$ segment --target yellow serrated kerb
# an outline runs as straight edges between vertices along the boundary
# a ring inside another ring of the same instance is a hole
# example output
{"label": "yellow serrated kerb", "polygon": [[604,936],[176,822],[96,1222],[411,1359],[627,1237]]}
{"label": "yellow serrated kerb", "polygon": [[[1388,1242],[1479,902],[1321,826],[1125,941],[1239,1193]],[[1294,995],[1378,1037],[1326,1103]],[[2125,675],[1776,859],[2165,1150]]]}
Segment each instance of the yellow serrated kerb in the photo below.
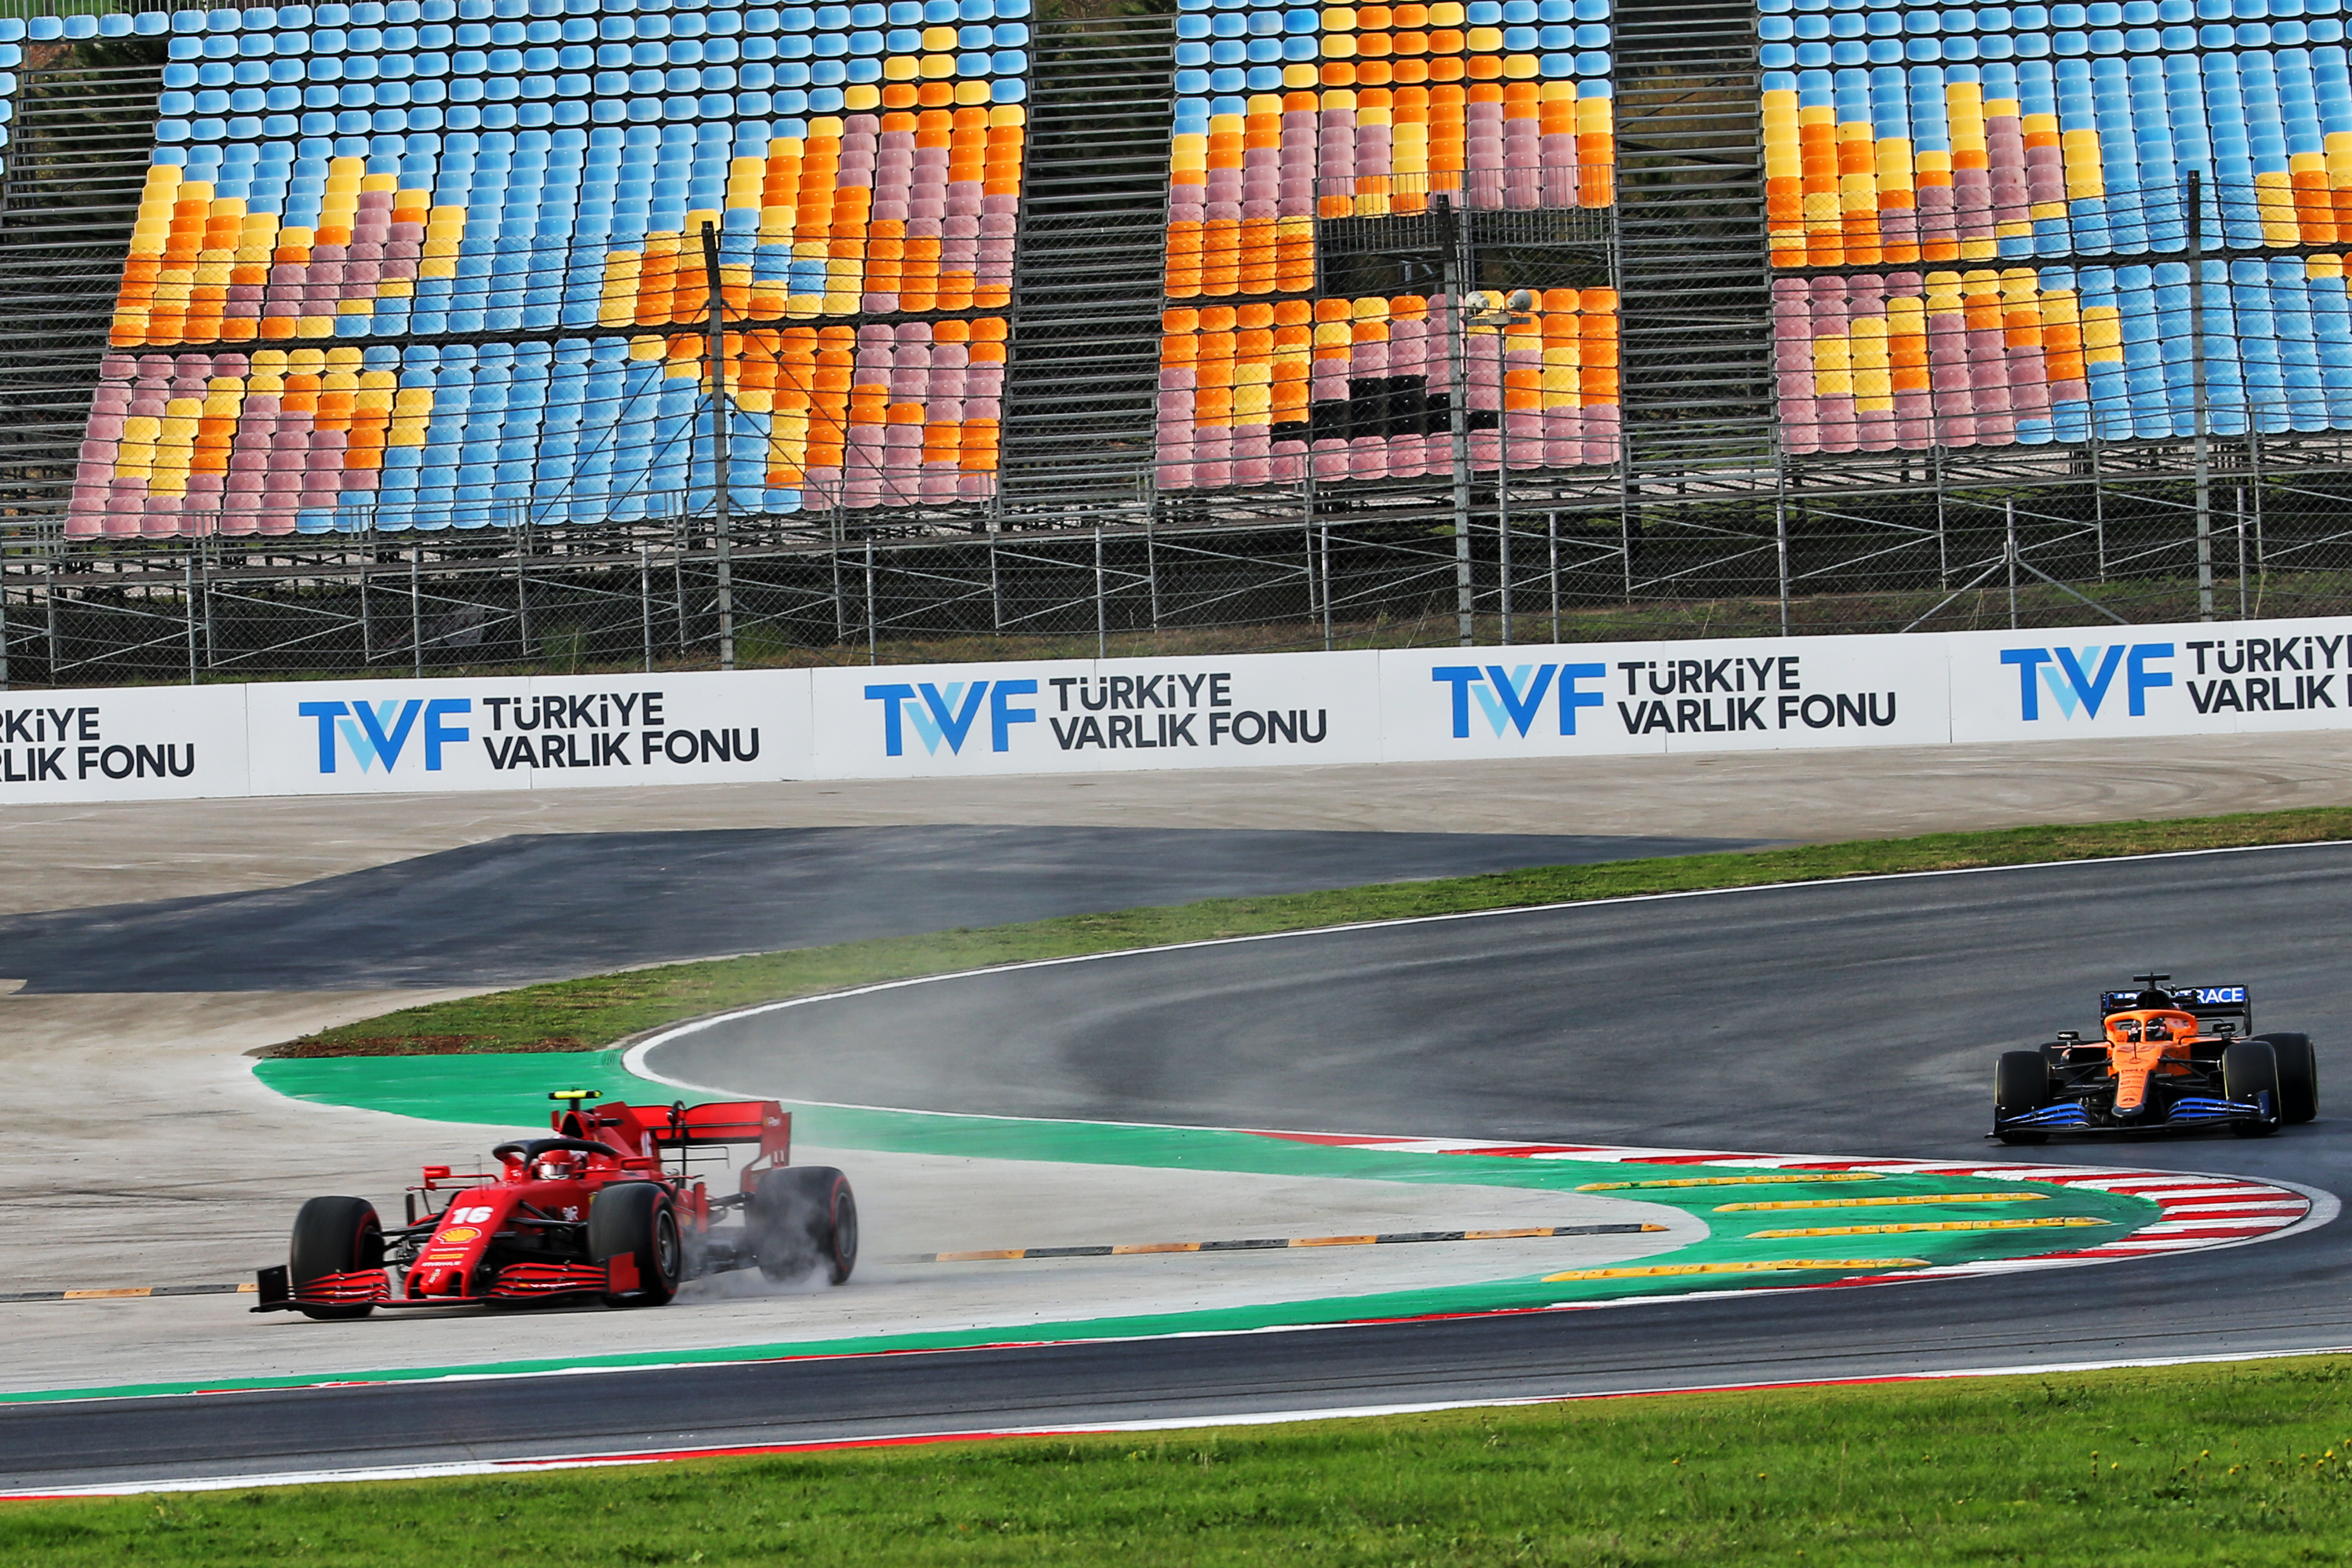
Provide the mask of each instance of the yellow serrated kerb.
{"label": "yellow serrated kerb", "polygon": [[1801,1258],[1719,1263],[1641,1266],[1570,1271],[1543,1277],[1543,1283],[1608,1279],[1682,1277],[1706,1275],[1783,1271],[1838,1271],[1904,1268],[1927,1266],[1926,1259],[1909,1258],[1815,1259]]}
{"label": "yellow serrated kerb", "polygon": [[1823,1237],[1876,1235],[1921,1232],[1984,1231],[2010,1229],[2100,1226],[2115,1223],[2084,1216],[2051,1216],[2043,1217],[1986,1220],[1896,1223],[1876,1226],[1773,1229],[1750,1233],[1749,1239],[1780,1239]]}

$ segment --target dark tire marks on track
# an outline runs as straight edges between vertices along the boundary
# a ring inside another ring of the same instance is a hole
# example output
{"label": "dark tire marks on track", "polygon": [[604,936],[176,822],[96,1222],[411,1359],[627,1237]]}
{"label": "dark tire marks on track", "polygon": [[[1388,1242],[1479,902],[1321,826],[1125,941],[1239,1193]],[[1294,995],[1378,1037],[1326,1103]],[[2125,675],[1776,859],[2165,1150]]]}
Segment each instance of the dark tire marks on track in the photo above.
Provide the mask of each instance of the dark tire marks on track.
{"label": "dark tire marks on track", "polygon": [[514,836],[291,887],[141,904],[0,917],[0,975],[28,980],[27,993],[363,989],[384,986],[509,985],[647,963],[909,934],[1144,906],[1753,847],[1741,841],[1569,836],[946,826],[848,828],[776,828]]}

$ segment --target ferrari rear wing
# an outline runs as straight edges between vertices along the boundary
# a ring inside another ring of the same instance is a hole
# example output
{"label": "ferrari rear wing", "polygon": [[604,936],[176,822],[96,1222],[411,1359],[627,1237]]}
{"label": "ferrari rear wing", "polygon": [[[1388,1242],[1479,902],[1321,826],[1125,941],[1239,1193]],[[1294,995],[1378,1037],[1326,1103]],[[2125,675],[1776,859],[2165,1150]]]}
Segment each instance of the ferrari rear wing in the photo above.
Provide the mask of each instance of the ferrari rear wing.
{"label": "ferrari rear wing", "polygon": [[[2182,986],[2169,984],[2167,977],[2166,988],[2176,1008],[2194,1014],[2210,1034],[2229,1033],[2242,1037],[2252,1034],[2250,993],[2245,985]],[[2102,994],[2100,1008],[2101,1021],[2114,1014],[2137,1008],[2137,991],[2113,991]],[[2226,1031],[2210,1026],[2224,1023],[2235,1025]]]}
{"label": "ferrari rear wing", "polygon": [[665,1114],[640,1110],[650,1122],[656,1113],[667,1118],[650,1128],[656,1147],[733,1144],[760,1144],[764,1152],[772,1141],[781,1152],[789,1145],[790,1117],[777,1101],[710,1102],[693,1106],[673,1105]]}
{"label": "ferrari rear wing", "polygon": [[558,1134],[592,1139],[604,1130],[616,1131],[626,1145],[656,1151],[703,1146],[752,1144],[779,1166],[789,1162],[791,1116],[774,1100],[724,1101],[690,1105],[681,1101],[667,1106],[633,1106],[620,1102],[592,1104],[593,1091],[571,1090],[550,1097],[569,1104],[550,1119]]}

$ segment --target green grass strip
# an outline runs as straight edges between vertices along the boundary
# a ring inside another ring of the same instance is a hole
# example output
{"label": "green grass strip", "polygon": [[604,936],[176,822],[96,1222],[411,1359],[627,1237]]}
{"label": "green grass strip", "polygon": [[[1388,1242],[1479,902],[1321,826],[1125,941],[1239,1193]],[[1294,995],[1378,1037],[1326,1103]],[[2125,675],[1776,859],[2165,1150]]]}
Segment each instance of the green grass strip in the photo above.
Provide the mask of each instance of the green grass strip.
{"label": "green grass strip", "polygon": [[2175,820],[2023,828],[1526,869],[1449,879],[1092,914],[687,963],[559,982],[396,1011],[270,1048],[276,1056],[420,1055],[597,1049],[661,1026],[730,1008],[888,981],[1021,962],[1358,922],[1632,896],[1901,873],[2069,861],[2180,850],[2352,839],[2352,808],[2322,808]]}
{"label": "green grass strip", "polygon": [[0,1561],[81,1568],[150,1562],[204,1568],[287,1563],[392,1568],[411,1564],[627,1564],[1057,1565],[1546,1564],[1633,1568],[1885,1568],[1886,1564],[2032,1563],[2040,1568],[2253,1568],[2342,1561],[2352,1552],[2352,1359],[2311,1359],[1886,1385],[1605,1400],[1282,1426],[871,1448],[517,1476],[14,1505],[0,1513]]}

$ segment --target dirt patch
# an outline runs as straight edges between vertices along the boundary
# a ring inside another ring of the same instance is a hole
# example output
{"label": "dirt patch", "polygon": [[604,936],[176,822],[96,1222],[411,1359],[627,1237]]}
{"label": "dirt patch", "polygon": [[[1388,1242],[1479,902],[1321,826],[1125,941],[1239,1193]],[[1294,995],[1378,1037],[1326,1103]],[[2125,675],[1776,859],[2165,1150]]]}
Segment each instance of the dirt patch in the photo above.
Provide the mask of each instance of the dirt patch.
{"label": "dirt patch", "polygon": [[355,1036],[332,1039],[310,1037],[265,1047],[247,1054],[261,1058],[319,1058],[368,1057],[585,1051],[594,1048],[582,1036],[565,1035],[522,1040],[469,1034]]}

